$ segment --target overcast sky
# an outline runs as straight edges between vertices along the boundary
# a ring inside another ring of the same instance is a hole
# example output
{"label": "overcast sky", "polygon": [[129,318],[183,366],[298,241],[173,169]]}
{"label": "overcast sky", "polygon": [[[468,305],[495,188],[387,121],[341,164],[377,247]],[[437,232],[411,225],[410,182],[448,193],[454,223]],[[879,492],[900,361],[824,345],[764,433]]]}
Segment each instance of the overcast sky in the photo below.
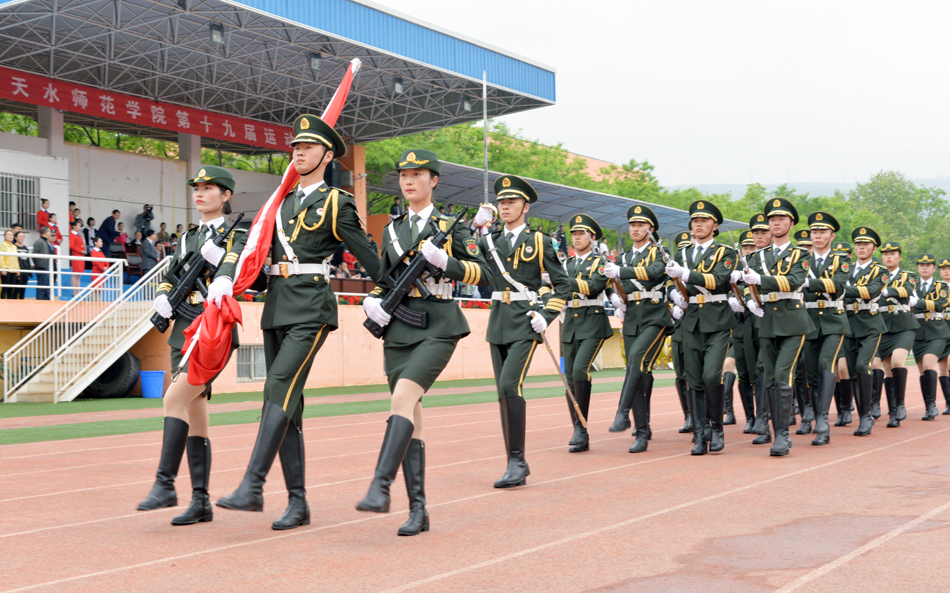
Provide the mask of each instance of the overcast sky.
{"label": "overcast sky", "polygon": [[913,178],[950,176],[948,163],[950,42],[947,32],[950,2],[812,1],[682,1],[446,0],[421,4],[415,0],[374,0],[380,4],[557,68],[557,105],[505,118],[528,137],[547,143],[561,142],[571,151],[620,164],[633,158],[652,162],[663,185],[718,183],[846,182],[863,181],[882,169],[896,169]]}

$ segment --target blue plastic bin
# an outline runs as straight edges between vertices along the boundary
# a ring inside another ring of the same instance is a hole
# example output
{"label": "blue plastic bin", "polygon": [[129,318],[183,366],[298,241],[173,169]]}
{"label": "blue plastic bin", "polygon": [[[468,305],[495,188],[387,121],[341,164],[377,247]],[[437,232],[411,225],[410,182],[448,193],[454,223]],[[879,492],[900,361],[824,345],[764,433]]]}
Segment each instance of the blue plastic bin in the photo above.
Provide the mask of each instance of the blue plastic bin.
{"label": "blue plastic bin", "polygon": [[162,398],[163,396],[165,371],[140,371],[140,379],[143,398]]}

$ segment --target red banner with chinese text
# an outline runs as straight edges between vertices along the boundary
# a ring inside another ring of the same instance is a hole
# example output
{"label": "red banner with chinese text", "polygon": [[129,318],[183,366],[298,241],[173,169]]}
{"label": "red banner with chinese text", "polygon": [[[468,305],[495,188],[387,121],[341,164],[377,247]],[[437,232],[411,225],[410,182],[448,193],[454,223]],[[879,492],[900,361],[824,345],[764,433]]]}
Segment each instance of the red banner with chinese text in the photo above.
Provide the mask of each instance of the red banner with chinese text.
{"label": "red banner with chinese text", "polygon": [[289,144],[293,137],[292,128],[264,123],[150,100],[53,79],[0,66],[0,98],[8,99],[67,111],[177,132],[181,132],[278,151],[289,151]]}

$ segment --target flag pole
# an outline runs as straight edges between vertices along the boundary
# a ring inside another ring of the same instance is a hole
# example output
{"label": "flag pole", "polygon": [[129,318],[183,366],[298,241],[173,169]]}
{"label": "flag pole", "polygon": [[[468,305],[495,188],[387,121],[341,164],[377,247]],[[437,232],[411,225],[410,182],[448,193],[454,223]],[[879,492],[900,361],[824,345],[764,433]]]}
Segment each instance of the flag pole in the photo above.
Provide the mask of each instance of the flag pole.
{"label": "flag pole", "polygon": [[483,71],[483,87],[482,91],[483,115],[483,141],[484,171],[484,185],[483,204],[489,204],[489,183],[488,160],[488,119],[487,96],[487,71]]}

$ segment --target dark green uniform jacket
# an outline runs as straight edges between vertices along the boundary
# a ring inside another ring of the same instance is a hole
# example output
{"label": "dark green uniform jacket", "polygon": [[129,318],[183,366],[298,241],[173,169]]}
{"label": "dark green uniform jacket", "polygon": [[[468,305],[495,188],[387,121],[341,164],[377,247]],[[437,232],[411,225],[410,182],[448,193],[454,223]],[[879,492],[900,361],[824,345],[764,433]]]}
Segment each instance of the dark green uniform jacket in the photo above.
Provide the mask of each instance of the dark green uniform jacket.
{"label": "dark green uniform jacket", "polygon": [[[464,337],[470,333],[470,328],[461,310],[452,297],[450,286],[442,299],[434,293],[430,297],[410,296],[404,299],[403,304],[412,310],[428,312],[428,327],[424,329],[410,326],[393,317],[384,338],[387,343],[411,345],[432,337]],[[455,229],[444,247],[449,256],[446,270],[440,274],[442,278],[479,286],[487,286],[491,278],[491,271],[470,229],[461,222]],[[381,242],[382,250],[381,270],[383,274],[409,251],[418,248],[423,241],[436,233],[436,227],[446,231],[454,219],[440,214],[434,209],[413,246],[410,241],[410,217],[405,213],[392,221],[385,228]],[[389,280],[380,277],[377,288],[370,294],[383,299],[389,290]],[[392,276],[397,279],[407,266],[403,261],[397,267]],[[395,232],[399,250],[391,238],[391,227]]]}
{"label": "dark green uniform jacket", "polygon": [[943,282],[932,280],[930,290],[925,293],[922,279],[918,284],[916,291],[918,301],[914,309],[914,313],[924,315],[924,318],[920,319],[920,327],[917,332],[916,339],[927,341],[938,339],[950,339],[950,331],[945,323],[939,320],[937,314],[945,310],[948,304],[948,285]]}
{"label": "dark green uniform jacket", "polygon": [[[842,256],[832,254],[829,250],[821,266],[817,266],[817,258],[814,254],[808,257],[810,286],[803,289],[806,306],[815,329],[806,336],[807,339],[817,339],[819,328],[822,335],[850,335],[847,313],[844,308],[844,288],[847,282],[851,264]],[[841,307],[829,303],[840,301]]]}
{"label": "dark green uniform jacket", "polygon": [[[734,262],[735,256],[733,248],[713,242],[697,260],[693,262],[695,246],[686,249],[686,267],[690,270],[687,277],[683,278],[690,297],[706,297],[698,287],[702,287],[711,295],[725,295],[731,293],[730,276],[735,267]],[[690,303],[682,319],[682,328],[685,333],[712,333],[734,329],[737,323],[727,300],[714,302],[702,303]]]}
{"label": "dark green uniform jacket", "polygon": [[[629,297],[634,300],[628,300],[623,322],[623,335],[636,336],[647,326],[671,327],[673,323],[665,299],[665,288],[668,278],[665,273],[665,265],[656,247],[649,246],[636,254],[632,250],[618,258],[621,284]],[[659,298],[637,298],[644,289],[648,291],[656,291],[664,295]]]}
{"label": "dark green uniform jacket", "polygon": [[572,308],[571,303],[576,299],[597,299],[605,290],[608,280],[603,271],[605,259],[591,251],[579,263],[577,257],[571,258],[564,263],[564,268],[567,273],[571,294],[560,336],[561,342],[570,342],[576,340],[610,338],[613,334],[608,318],[603,306],[597,305]]}
{"label": "dark green uniform jacket", "polygon": [[845,302],[849,317],[849,323],[852,337],[861,338],[886,333],[886,326],[881,316],[878,312],[867,309],[855,308],[865,304],[870,304],[877,301],[884,286],[887,281],[887,269],[875,262],[871,262],[855,275],[849,272],[849,283],[845,288]]}
{"label": "dark green uniform jacket", "polygon": [[788,295],[796,292],[803,283],[807,275],[809,265],[808,261],[809,253],[804,249],[787,244],[783,250],[776,254],[771,245],[753,255],[760,260],[764,257],[766,272],[761,274],[760,293],[764,315],[761,320],[759,338],[771,338],[802,335],[808,334],[815,329],[802,301],[794,298],[779,299],[780,295]]}
{"label": "dark green uniform jacket", "polygon": [[895,274],[888,272],[888,282],[884,283],[888,293],[888,298],[881,297],[879,304],[879,310],[884,320],[887,333],[895,333],[916,330],[920,325],[908,305],[908,301],[916,286],[916,278],[907,272],[898,270]]}
{"label": "dark green uniform jacket", "polygon": [[[510,252],[504,240],[502,231],[493,233],[478,240],[478,246],[486,262],[493,290],[502,294],[502,300],[493,300],[487,331],[487,342],[495,344],[508,344],[523,340],[541,341],[541,336],[531,328],[531,318],[526,314],[531,310],[538,310],[543,305],[541,313],[549,324],[559,315],[571,293],[571,285],[548,236],[525,226]],[[510,300],[510,295],[517,295],[521,292],[504,277],[490,251],[490,244],[494,246],[506,272],[517,282],[539,295],[533,306],[526,300]],[[543,272],[549,274],[554,290],[542,283],[541,276]]]}
{"label": "dark green uniform jacket", "polygon": [[[342,241],[374,280],[379,278],[379,256],[369,242],[361,224],[353,197],[339,189],[329,188],[322,182],[301,204],[293,191],[285,198],[278,214],[287,241],[301,264],[319,264],[331,258]],[[325,275],[270,276],[261,324],[263,330],[305,323],[318,323],[327,325],[332,330],[338,327],[337,298]],[[275,231],[272,243],[272,267],[289,263],[288,258]]]}

